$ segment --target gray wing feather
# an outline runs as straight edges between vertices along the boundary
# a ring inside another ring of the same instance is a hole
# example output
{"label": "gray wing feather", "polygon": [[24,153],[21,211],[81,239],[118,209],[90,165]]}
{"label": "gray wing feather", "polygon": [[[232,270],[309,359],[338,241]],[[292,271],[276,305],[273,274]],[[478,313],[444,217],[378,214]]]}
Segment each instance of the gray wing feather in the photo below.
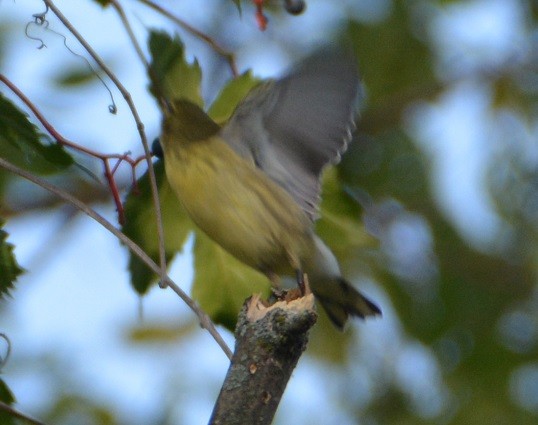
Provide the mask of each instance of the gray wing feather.
{"label": "gray wing feather", "polygon": [[221,135],[240,155],[252,161],[273,180],[287,190],[312,219],[316,219],[320,196],[320,176],[326,164],[339,162],[341,154],[347,147],[354,125],[359,84],[357,68],[354,60],[341,52],[325,50],[310,56],[283,78],[263,85],[253,90],[237,108],[230,120],[222,130]]}

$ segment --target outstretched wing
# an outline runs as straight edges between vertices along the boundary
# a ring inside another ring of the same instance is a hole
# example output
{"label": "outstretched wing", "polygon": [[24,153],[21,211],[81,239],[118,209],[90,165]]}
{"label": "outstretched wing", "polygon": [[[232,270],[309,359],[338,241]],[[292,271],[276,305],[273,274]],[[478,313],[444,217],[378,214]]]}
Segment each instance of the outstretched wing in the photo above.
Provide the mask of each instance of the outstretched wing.
{"label": "outstretched wing", "polygon": [[316,217],[320,198],[320,176],[323,169],[328,163],[337,163],[349,142],[354,125],[359,84],[357,67],[352,57],[335,50],[323,50],[307,58],[283,78],[262,85],[253,90],[237,108],[230,120],[222,130],[221,135],[239,154],[251,160],[273,180],[287,190],[290,194],[314,221]]}

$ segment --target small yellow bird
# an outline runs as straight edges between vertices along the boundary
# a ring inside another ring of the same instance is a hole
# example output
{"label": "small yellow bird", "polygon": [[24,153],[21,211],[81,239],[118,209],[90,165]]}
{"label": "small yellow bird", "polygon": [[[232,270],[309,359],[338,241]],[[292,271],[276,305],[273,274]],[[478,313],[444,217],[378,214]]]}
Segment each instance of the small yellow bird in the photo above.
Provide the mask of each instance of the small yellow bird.
{"label": "small yellow bird", "polygon": [[338,162],[350,139],[359,85],[357,69],[354,60],[338,51],[324,50],[310,56],[281,79],[263,84],[253,89],[224,126],[219,126],[198,106],[186,100],[175,100],[163,120],[161,141],[168,181],[185,209],[197,226],[218,244],[241,261],[265,274],[276,287],[281,275],[296,275],[300,286],[305,273],[312,291],[336,326],[342,330],[349,315],[363,317],[381,314],[380,309],[342,278],[338,263],[331,251],[314,232],[314,223],[317,218],[321,187],[320,177],[325,165]]}

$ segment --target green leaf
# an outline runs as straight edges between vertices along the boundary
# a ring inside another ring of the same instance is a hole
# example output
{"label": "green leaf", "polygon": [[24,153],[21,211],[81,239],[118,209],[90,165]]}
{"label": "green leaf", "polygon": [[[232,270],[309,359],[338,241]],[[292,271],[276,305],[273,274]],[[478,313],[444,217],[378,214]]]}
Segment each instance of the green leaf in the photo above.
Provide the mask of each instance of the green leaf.
{"label": "green leaf", "polygon": [[240,262],[211,240],[200,231],[196,231],[196,236],[194,249],[195,263],[195,278],[192,291],[193,296],[203,309],[215,323],[219,323],[233,331],[241,308],[246,298],[256,293],[269,294],[270,284],[264,275]]}
{"label": "green leaf", "polygon": [[[121,230],[135,242],[159,265],[159,256],[156,217],[150,190],[149,177],[147,172],[138,180],[138,194],[132,190],[128,195],[125,206],[126,223]],[[192,231],[193,226],[165,178],[163,161],[157,161],[154,166],[159,194],[165,239],[165,252],[168,263],[182,248],[188,235]],[[157,280],[157,275],[152,271],[134,255],[130,252],[129,269],[131,276],[131,282],[136,291],[141,294],[146,293],[150,285]]]}
{"label": "green leaf", "polygon": [[0,380],[0,401],[1,401],[9,405],[10,405],[15,402],[15,398],[13,394],[5,382],[1,379]]}
{"label": "green leaf", "polygon": [[152,94],[157,98],[163,97],[170,101],[177,99],[186,99],[200,106],[204,105],[203,104],[200,87],[201,83],[201,68],[196,60],[190,65],[185,59],[183,44],[177,35],[173,38],[165,32],[159,32],[151,31],[149,41],[149,49],[152,60],[150,66],[150,78],[152,82],[150,89]]}
{"label": "green leaf", "polygon": [[[13,253],[14,246],[7,242],[8,233],[0,228],[0,298],[9,295],[9,291],[14,288],[14,283],[18,276],[22,274],[24,270],[19,266]],[[0,219],[0,227],[3,226],[3,221]]]}
{"label": "green leaf", "polygon": [[191,316],[192,320],[169,323],[169,321],[165,322],[160,322],[142,323],[128,330],[127,334],[125,335],[128,342],[139,344],[157,344],[161,347],[163,343],[176,343],[187,336],[191,335],[199,329],[199,324],[195,318],[195,316]]}
{"label": "green leaf", "polygon": [[232,114],[237,105],[243,100],[251,89],[259,84],[260,80],[252,76],[251,71],[247,71],[240,76],[230,81],[221,91],[210,107],[208,111],[209,116],[217,122],[222,123],[226,121]]}
{"label": "green leaf", "polygon": [[[13,394],[9,388],[1,378],[0,381],[0,401],[8,405],[15,403],[15,398]],[[7,412],[2,410],[0,413],[0,423],[3,425],[16,425],[17,421],[16,423],[14,416]]]}
{"label": "green leaf", "polygon": [[37,129],[28,119],[26,115],[22,112],[10,101],[0,94],[0,156],[10,162],[29,171],[42,174],[48,174],[62,171],[74,162],[72,157],[57,143],[52,143],[42,144]]}
{"label": "green leaf", "polygon": [[[344,332],[337,331],[335,327],[328,317],[324,309],[317,303],[317,308],[318,320],[310,335],[310,343],[308,349],[308,354],[326,362],[331,362],[335,364],[340,364],[345,360],[349,346],[352,341],[353,332],[349,329]],[[364,325],[354,318],[351,318],[352,323],[348,326],[351,328]]]}
{"label": "green leaf", "polygon": [[[383,21],[376,25],[363,25],[356,22],[350,23],[347,34],[355,49],[356,55],[360,60],[361,75],[367,86],[369,102],[374,104],[388,96],[402,91],[410,87],[416,88],[430,84],[434,79],[429,47],[415,36],[413,31],[409,31],[409,22],[401,18],[406,12],[407,2],[397,1],[394,5],[394,11],[387,21]],[[390,49],[382,48],[391,45]]]}

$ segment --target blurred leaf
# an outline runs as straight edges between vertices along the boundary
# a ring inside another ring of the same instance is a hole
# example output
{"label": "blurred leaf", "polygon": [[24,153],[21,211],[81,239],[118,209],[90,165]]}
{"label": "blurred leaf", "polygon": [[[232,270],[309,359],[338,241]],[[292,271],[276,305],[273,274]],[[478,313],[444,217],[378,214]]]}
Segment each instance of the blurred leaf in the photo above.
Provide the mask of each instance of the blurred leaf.
{"label": "blurred leaf", "polygon": [[111,2],[110,0],[93,0],[99,4],[104,7],[108,6]]}
{"label": "blurred leaf", "polygon": [[7,385],[4,381],[4,380],[0,379],[0,401],[1,401],[9,405],[10,405],[15,402],[15,398],[13,394]]}
{"label": "blurred leaf", "polygon": [[493,96],[492,107],[511,111],[518,114],[518,116],[523,117],[531,124],[536,118],[536,106],[538,103],[538,91],[536,81],[538,78],[538,71],[529,66],[530,69],[522,69],[515,75],[508,73],[503,75],[499,75],[492,86],[493,90]]}
{"label": "blurred leaf", "polygon": [[65,169],[74,162],[71,156],[57,143],[49,144],[42,144],[36,127],[28,119],[26,115],[22,112],[10,101],[0,94],[0,156],[10,162],[29,171],[42,174],[47,174],[57,172]]}
{"label": "blurred leaf", "polygon": [[239,103],[244,99],[251,89],[259,84],[260,80],[252,76],[251,71],[247,71],[240,76],[232,80],[224,87],[210,107],[208,111],[209,116],[218,123],[224,123],[232,114]]}
{"label": "blurred leaf", "polygon": [[433,207],[428,190],[427,164],[421,153],[402,130],[393,128],[371,137],[358,133],[343,158],[339,168],[340,176],[347,186],[353,189],[359,188],[375,199],[391,197],[402,201],[411,209],[418,209],[423,212],[430,211]]}
{"label": "blurred leaf", "polygon": [[73,393],[72,387],[68,390],[65,390],[61,397],[54,400],[55,402],[52,406],[48,406],[48,412],[46,420],[46,424],[84,424],[107,425],[116,425],[121,422],[115,415],[114,410],[110,407],[109,403],[97,400],[86,393],[81,394]]}
{"label": "blurred leaf", "polygon": [[177,35],[173,38],[165,32],[161,32],[151,31],[149,39],[149,49],[152,58],[150,67],[151,93],[157,98],[164,96],[167,100],[171,101],[175,99],[185,99],[191,101],[199,106],[203,105],[200,88],[201,80],[201,68],[196,60],[191,64],[186,62],[184,54],[185,53],[183,44]]}
{"label": "blurred leaf", "polygon": [[[0,199],[3,199],[5,195],[5,191],[8,186],[8,184],[13,177],[14,175],[11,173],[3,169],[0,169]],[[2,214],[2,207],[0,207],[0,214]]]}
{"label": "blurred leaf", "polygon": [[347,34],[353,43],[357,57],[360,58],[360,65],[361,75],[367,87],[368,96],[371,102],[375,103],[385,96],[393,96],[410,87],[429,85],[434,79],[432,68],[431,53],[427,46],[416,37],[414,29],[408,19],[408,5],[406,1],[398,0],[393,2],[393,10],[389,18],[374,25],[363,25],[354,22],[350,23]]}
{"label": "blurred leaf", "polygon": [[[147,171],[138,181],[138,192],[131,191],[128,195],[125,206],[126,223],[121,230],[141,247],[155,262],[159,265],[159,255],[156,218],[152,200],[148,175]],[[165,250],[167,261],[170,261],[177,252],[181,251],[188,235],[192,231],[193,226],[165,178],[163,161],[158,161],[154,165],[161,206],[162,219],[165,238]],[[136,291],[141,294],[146,293],[151,283],[157,281],[157,276],[143,263],[134,255],[130,252],[129,269],[131,276],[131,282]]]}
{"label": "blurred leaf", "polygon": [[[353,333],[350,328],[342,332],[336,329],[319,303],[317,303],[316,308],[318,319],[316,325],[312,328],[307,353],[323,361],[338,364],[342,364],[346,358],[348,353],[348,347],[352,339]],[[362,326],[363,322],[352,318],[349,327]]]}
{"label": "blurred leaf", "polygon": [[341,260],[345,257],[352,257],[357,254],[357,250],[377,245],[376,240],[366,232],[362,223],[360,215],[360,209],[356,202],[348,195],[342,187],[342,183],[339,180],[336,169],[333,167],[326,170],[323,177],[323,186],[321,208],[321,217],[316,223],[316,231],[321,238],[326,242],[337,257]]}
{"label": "blurred leaf", "polygon": [[[4,380],[0,379],[0,401],[8,405],[15,403],[15,398],[13,394],[7,385]],[[14,425],[19,422],[15,421],[14,417],[7,412],[0,410],[0,424],[5,425]]]}
{"label": "blurred leaf", "polygon": [[196,236],[194,249],[195,263],[195,278],[192,291],[194,297],[201,307],[211,318],[215,323],[219,323],[233,331],[241,308],[246,298],[257,292],[269,296],[270,284],[265,276],[240,262],[211,240],[200,231],[196,231]]}
{"label": "blurred leaf", "polygon": [[199,328],[199,324],[194,320],[189,321],[183,321],[178,325],[171,326],[169,323],[155,323],[149,324],[145,323],[130,330],[128,334],[128,339],[132,342],[142,344],[154,343],[159,344],[170,342],[178,343],[176,342],[193,333]]}
{"label": "blurred leaf", "polygon": [[7,242],[8,233],[1,229],[4,221],[0,220],[0,295],[0,299],[9,294],[10,290],[14,288],[14,283],[18,276],[22,274],[24,270],[19,266],[13,253],[14,246]]}
{"label": "blurred leaf", "polygon": [[82,68],[78,67],[73,69],[64,69],[55,77],[54,81],[57,86],[71,87],[86,84],[92,81],[97,78],[95,72],[91,69],[87,67]]}
{"label": "blurred leaf", "polygon": [[[390,196],[402,202],[408,210],[421,215],[427,220],[432,230],[438,264],[438,280],[425,284],[426,297],[413,286],[413,282],[407,282],[392,274],[385,264],[370,263],[377,271],[377,279],[388,294],[407,333],[435,350],[442,368],[448,371],[443,378],[455,397],[465,397],[470,401],[459,408],[453,422],[477,425],[482,423],[521,424],[533,423],[532,415],[515,407],[513,401],[497,388],[507,388],[511,372],[524,357],[509,352],[499,341],[497,325],[504,314],[520,302],[530,299],[535,283],[535,275],[518,260],[507,261],[499,256],[479,252],[457,233],[432,198],[428,182],[426,159],[400,128],[398,118],[389,125],[366,126],[379,130],[370,138],[360,133],[343,159],[341,170],[345,180],[364,189],[374,200]],[[402,419],[404,406],[395,410],[388,419],[380,411],[386,412],[387,401],[381,399],[375,413],[377,418],[386,424],[418,423],[413,415],[405,423]],[[537,356],[535,348],[527,357]],[[406,99],[404,105],[414,100]],[[378,116],[383,118],[382,108]]]}

